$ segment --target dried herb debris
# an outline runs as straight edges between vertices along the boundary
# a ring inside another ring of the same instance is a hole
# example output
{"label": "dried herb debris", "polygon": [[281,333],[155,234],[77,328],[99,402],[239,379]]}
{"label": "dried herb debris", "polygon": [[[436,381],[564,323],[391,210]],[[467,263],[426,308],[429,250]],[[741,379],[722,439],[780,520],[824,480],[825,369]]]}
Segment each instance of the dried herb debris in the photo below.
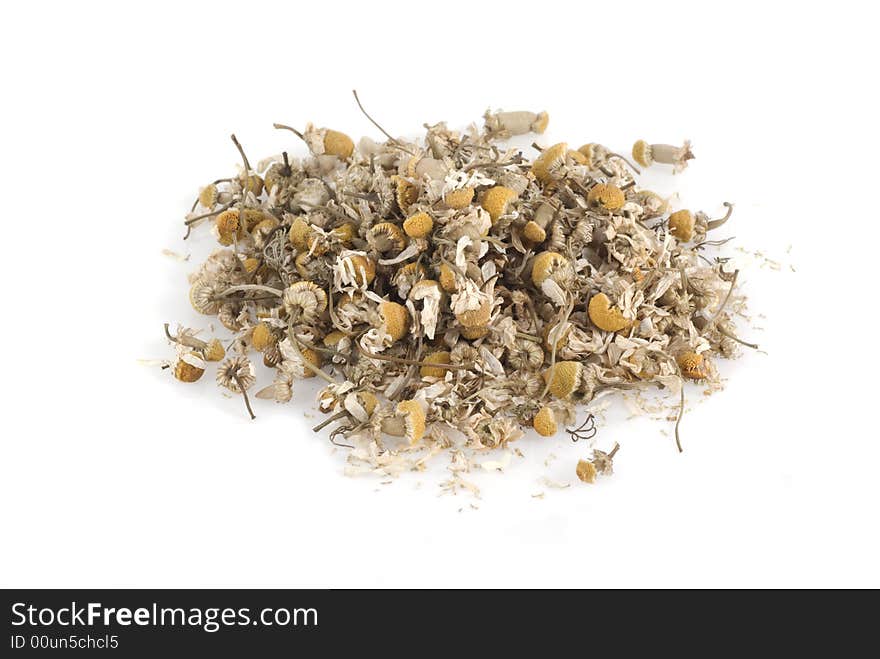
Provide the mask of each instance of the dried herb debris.
{"label": "dried herb debris", "polygon": [[[274,381],[255,389],[254,397],[285,403],[293,398],[296,379],[319,377],[326,383],[317,400],[332,442],[350,448],[349,473],[418,471],[436,453],[450,452],[453,478],[447,489],[475,488],[460,477],[471,468],[473,451],[507,446],[531,427],[545,437],[568,425],[571,439],[592,442],[596,432],[593,416],[577,424],[578,405],[590,402],[599,392],[658,386],[680,395],[675,436],[684,410],[684,379],[718,383],[715,360],[739,354],[734,315],[745,304],[727,259],[707,255],[721,244],[706,237],[731,217],[732,204],[719,219],[684,208],[670,213],[669,200],[638,186],[639,169],[625,157],[593,142],[574,149],[563,143],[534,147],[534,157],[503,144],[510,136],[544,132],[550,119],[545,112],[486,112],[483,126],[455,132],[442,123],[428,126],[421,140],[394,138],[368,116],[387,138],[380,142],[309,124],[302,130],[276,123],[289,150],[252,166],[240,142],[231,136],[243,164],[237,173],[204,186],[185,221],[187,233],[208,223],[220,247],[190,276],[189,299],[197,312],[215,317],[234,335],[226,350],[217,338],[204,342],[193,329],[164,330],[178,352],[170,370],[180,382],[197,382],[214,360],[217,384],[242,397],[251,417],[255,416],[248,393],[256,384],[255,358],[274,370]],[[694,158],[689,142],[679,147],[636,141],[631,156],[641,167],[669,165],[679,172]],[[610,472],[615,449],[578,462],[576,474],[585,483]],[[309,152],[302,158],[291,157],[299,140]]]}

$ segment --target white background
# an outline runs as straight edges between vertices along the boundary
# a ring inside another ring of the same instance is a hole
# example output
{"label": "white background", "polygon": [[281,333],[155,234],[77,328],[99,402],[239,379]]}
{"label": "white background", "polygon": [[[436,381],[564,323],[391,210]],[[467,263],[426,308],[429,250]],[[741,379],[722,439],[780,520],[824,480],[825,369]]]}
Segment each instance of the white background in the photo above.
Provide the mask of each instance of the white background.
{"label": "white background", "polygon": [[[877,513],[880,451],[876,426],[878,244],[876,22],[864,3],[590,3],[558,2],[310,3],[33,3],[15,3],[4,10],[0,51],[3,72],[2,137],[3,430],[0,445],[0,585],[12,586],[879,586]],[[303,152],[290,135],[271,129],[275,121],[301,126],[308,121],[379,138],[352,102],[357,87],[368,110],[395,134],[416,135],[424,122],[446,120],[458,128],[478,119],[486,108],[549,110],[552,124],[542,143],[598,141],[623,151],[635,140],[693,140],[697,158],[682,177],[651,173],[650,185],[681,194],[681,204],[717,213],[726,199],[738,205],[725,234],[783,264],[779,272],[753,264],[740,278],[762,331],[742,329],[766,351],[723,366],[727,390],[690,409],[683,422],[684,455],[673,450],[671,424],[611,414],[600,429],[600,446],[622,443],[615,476],[591,487],[576,482],[572,466],[587,450],[565,439],[526,437],[506,474],[475,474],[483,496],[437,497],[445,466],[389,484],[343,477],[344,456],[307,429],[315,423],[312,388],[297,388],[298,404],[282,407],[259,400],[256,422],[247,421],[239,398],[225,399],[209,380],[188,388],[136,359],[168,357],[162,322],[202,322],[187,308],[185,275],[192,268],[160,254],[164,247],[203,256],[209,245],[205,227],[191,244],[181,243],[181,220],[200,184],[231,173],[239,160],[227,136],[235,130],[254,161],[285,148]],[[543,476],[573,484],[563,491],[541,484]]]}

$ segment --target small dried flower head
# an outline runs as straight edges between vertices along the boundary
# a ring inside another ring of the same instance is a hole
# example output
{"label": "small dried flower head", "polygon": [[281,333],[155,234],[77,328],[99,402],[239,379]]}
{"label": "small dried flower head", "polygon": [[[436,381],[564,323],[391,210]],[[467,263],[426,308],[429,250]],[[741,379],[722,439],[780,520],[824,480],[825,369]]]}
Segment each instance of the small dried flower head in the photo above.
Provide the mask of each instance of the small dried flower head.
{"label": "small dried flower head", "polygon": [[216,377],[217,384],[235,393],[239,393],[252,387],[256,381],[256,375],[254,365],[244,356],[239,356],[228,359],[218,366]]}
{"label": "small dried flower head", "polygon": [[344,269],[350,269],[354,281],[360,286],[368,285],[372,283],[375,278],[376,273],[375,264],[372,259],[360,254],[350,254],[341,258],[341,264]]}
{"label": "small dried flower head", "polygon": [[616,211],[623,207],[625,203],[625,195],[617,186],[607,183],[598,183],[589,190],[587,199],[590,204],[606,211]]}
{"label": "small dried flower head", "polygon": [[440,265],[438,278],[440,285],[444,291],[451,293],[457,290],[455,279],[455,275],[451,267],[444,263]]}
{"label": "small dried flower head", "polygon": [[427,237],[431,232],[433,228],[433,221],[430,215],[425,212],[418,212],[405,220],[403,224],[403,228],[407,236],[418,239]]}
{"label": "small dried flower head", "polygon": [[260,267],[260,263],[259,259],[252,257],[247,257],[242,263],[244,270],[248,273],[254,273]]}
{"label": "small dried flower head", "polygon": [[533,420],[533,427],[539,435],[547,437],[555,435],[558,429],[556,418],[553,410],[548,406],[543,406]]}
{"label": "small dried flower head", "polygon": [[254,349],[259,352],[263,352],[267,347],[275,342],[276,338],[268,324],[261,322],[254,327],[251,342]]}
{"label": "small dried flower head", "polygon": [[694,158],[689,141],[685,141],[683,145],[679,147],[665,144],[649,144],[643,140],[639,140],[634,143],[632,153],[634,159],[641,165],[645,167],[651,166],[654,162],[673,165],[675,172],[681,171],[687,167],[688,161]]}
{"label": "small dried flower head", "polygon": [[216,338],[212,338],[207,344],[203,352],[203,355],[206,361],[216,362],[222,360],[225,356],[225,350],[220,340]]}
{"label": "small dried flower head", "polygon": [[683,242],[689,242],[693,236],[695,224],[695,218],[692,212],[686,209],[682,209],[673,213],[669,216],[668,222],[669,232],[678,239]]}
{"label": "small dried flower head", "polygon": [[531,275],[533,283],[539,288],[546,280],[551,279],[561,286],[563,286],[570,282],[573,274],[570,262],[565,256],[556,252],[546,251],[537,255],[533,261]]}
{"label": "small dried flower head", "polygon": [[405,400],[398,403],[396,409],[397,415],[403,416],[405,424],[405,436],[412,445],[416,443],[424,436],[426,425],[426,416],[421,404],[415,400]]}
{"label": "small dried flower head", "polygon": [[443,199],[446,206],[452,209],[459,210],[465,208],[470,205],[474,198],[475,190],[473,187],[465,187],[446,192]]}
{"label": "small dried flower head", "polygon": [[593,324],[600,329],[607,332],[615,332],[623,330],[631,326],[631,321],[625,318],[621,310],[617,306],[612,307],[610,299],[603,293],[598,293],[591,298],[588,307],[588,314]]}
{"label": "small dried flower head", "polygon": [[543,184],[547,184],[553,180],[556,172],[560,166],[564,164],[568,149],[567,143],[559,143],[545,149],[533,162],[531,170],[536,179]]}
{"label": "small dried flower head", "polygon": [[357,227],[352,223],[345,223],[336,227],[330,231],[330,235],[345,245],[349,245],[357,235]]}
{"label": "small dried flower head", "polygon": [[463,326],[459,328],[462,337],[468,340],[476,340],[484,337],[488,335],[489,329],[487,325],[481,326]]}
{"label": "small dried flower head", "polygon": [[569,150],[567,153],[567,157],[571,159],[574,162],[579,165],[588,165],[589,163],[587,157],[579,151],[573,150]]}
{"label": "small dried flower head", "polygon": [[[451,364],[451,353],[447,351],[436,351],[430,353],[423,358],[424,362],[432,364]],[[420,377],[427,377],[444,378],[448,370],[441,367],[423,365],[420,369]]]}
{"label": "small dried flower head", "polygon": [[[322,364],[322,358],[320,353],[310,348],[306,347],[300,350],[301,353],[304,360],[316,368],[320,368]],[[307,367],[304,367],[302,378],[311,378],[316,376],[315,371]]]}
{"label": "small dried flower head", "polygon": [[635,200],[645,211],[648,217],[655,217],[665,214],[668,209],[669,201],[651,190],[643,189],[635,192]]}
{"label": "small dried flower head", "polygon": [[205,361],[194,352],[188,352],[181,355],[175,363],[173,372],[176,379],[180,381],[190,383],[198,381],[202,376],[206,366]]}
{"label": "small dried flower head", "polygon": [[264,188],[264,184],[263,179],[258,175],[251,173],[246,180],[244,176],[240,177],[240,182],[243,188],[257,197],[261,195]]}
{"label": "small dried flower head", "polygon": [[577,477],[583,482],[592,484],[596,481],[597,471],[592,462],[582,459],[577,462],[576,471]]}
{"label": "small dried flower head", "polygon": [[406,237],[401,227],[390,222],[382,222],[371,227],[367,235],[368,242],[372,248],[379,252],[396,251],[401,251],[406,247],[407,241]]}
{"label": "small dried flower head", "polygon": [[334,155],[344,160],[349,159],[354,151],[354,141],[347,135],[338,131],[327,129],[324,135],[324,153],[328,155]]}
{"label": "small dried flower head", "polygon": [[244,236],[244,227],[240,224],[239,211],[235,209],[229,209],[219,214],[215,221],[215,225],[217,232],[218,240],[222,245],[227,246],[240,239]]}
{"label": "small dried flower head", "polygon": [[193,309],[200,313],[207,315],[214,315],[219,311],[220,305],[217,295],[222,292],[223,287],[214,282],[210,282],[202,279],[198,279],[190,286],[189,299]]}
{"label": "small dried flower head", "polygon": [[542,375],[546,383],[549,382],[549,391],[558,398],[564,399],[571,395],[577,388],[579,384],[583,370],[583,366],[580,362],[570,361],[562,361],[557,363],[551,368],[546,369]]}
{"label": "small dried flower head", "polygon": [[405,336],[409,328],[410,322],[409,313],[405,306],[394,302],[386,301],[379,304],[379,313],[385,330],[391,338],[393,343],[399,340]]}
{"label": "small dried flower head", "polygon": [[677,356],[676,360],[683,376],[688,378],[697,380],[705,378],[708,375],[705,369],[704,358],[702,354],[691,351],[686,351]]}
{"label": "small dried flower head", "polygon": [[522,234],[525,239],[535,244],[541,244],[546,238],[546,232],[539,224],[532,220],[530,220],[523,228]]}
{"label": "small dried flower head", "polygon": [[216,184],[210,184],[200,189],[198,198],[200,206],[211,209],[216,203],[218,195],[218,190]]}
{"label": "small dried flower head", "polygon": [[501,111],[496,113],[487,112],[484,116],[486,128],[491,133],[499,133],[505,136],[513,136],[526,134],[530,132],[541,134],[546,130],[549,122],[549,116],[547,112],[536,113],[527,111]]}
{"label": "small dried flower head", "polygon": [[316,321],[327,307],[327,295],[322,288],[310,281],[304,280],[292,284],[285,289],[282,300],[285,309],[290,315],[298,314],[302,321],[309,323]]}
{"label": "small dried flower head", "polygon": [[471,309],[467,309],[456,314],[456,318],[461,325],[466,328],[482,328],[488,325],[491,316],[492,302],[487,298],[482,298],[477,308]]}
{"label": "small dried flower head", "polygon": [[313,231],[312,227],[306,220],[301,217],[296,217],[292,222],[288,234],[289,240],[297,249],[302,250],[308,249],[309,239]]}
{"label": "small dried flower head", "polygon": [[577,151],[585,157],[585,164],[591,168],[594,168],[606,160],[607,160],[611,153],[604,145],[596,143],[589,143],[581,146]]}
{"label": "small dried flower head", "polygon": [[482,208],[488,212],[491,220],[492,224],[496,223],[500,217],[506,213],[509,203],[518,197],[517,193],[513,190],[507,187],[501,186],[495,186],[486,191],[481,202]]}
{"label": "small dried flower head", "polygon": [[356,395],[358,402],[364,410],[369,418],[370,418],[378,405],[378,399],[374,394],[368,391],[358,391]]}
{"label": "small dried flower head", "polygon": [[333,330],[323,337],[322,342],[327,348],[336,348],[340,343],[346,339],[348,335],[339,330]]}
{"label": "small dried flower head", "polygon": [[413,183],[402,177],[398,176],[393,179],[396,186],[396,199],[399,207],[404,213],[408,213],[411,205],[417,201],[419,196],[419,187]]}

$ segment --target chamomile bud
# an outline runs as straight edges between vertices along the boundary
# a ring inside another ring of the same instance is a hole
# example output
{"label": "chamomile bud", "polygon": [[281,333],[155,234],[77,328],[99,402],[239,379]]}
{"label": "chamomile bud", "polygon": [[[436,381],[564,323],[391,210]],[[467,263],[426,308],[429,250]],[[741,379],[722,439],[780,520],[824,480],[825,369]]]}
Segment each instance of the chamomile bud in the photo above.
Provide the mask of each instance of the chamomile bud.
{"label": "chamomile bud", "polygon": [[[448,351],[435,351],[425,356],[422,361],[429,364],[451,364],[451,353]],[[433,366],[423,365],[420,369],[420,377],[426,377],[443,378],[449,370],[438,366]]]}
{"label": "chamomile bud", "polygon": [[394,342],[403,338],[409,330],[410,322],[409,313],[405,306],[394,302],[386,301],[379,304],[379,314],[381,318],[384,329]]}
{"label": "chamomile bud", "polygon": [[695,219],[694,214],[689,210],[683,209],[673,213],[669,216],[668,223],[669,232],[682,242],[689,242],[693,236],[695,224]]}
{"label": "chamomile bud", "polygon": [[692,351],[685,351],[677,356],[676,360],[683,376],[690,379],[698,380],[706,378],[708,374],[703,355]]}
{"label": "chamomile bud", "polygon": [[595,207],[611,212],[619,210],[625,203],[625,196],[622,190],[618,187],[609,183],[598,183],[591,188],[588,193],[587,198],[588,203]]}
{"label": "chamomile bud", "polygon": [[465,187],[446,192],[443,198],[445,205],[452,209],[458,210],[466,208],[472,203],[476,190],[472,187]]}
{"label": "chamomile bud", "polygon": [[255,326],[252,333],[251,342],[254,349],[259,352],[263,352],[267,347],[275,342],[276,338],[270,327],[267,323],[261,322]]}
{"label": "chamomile bud", "polygon": [[175,363],[173,372],[176,379],[183,382],[192,383],[198,381],[204,373],[206,365],[204,360],[194,352],[188,352],[180,356]]}
{"label": "chamomile bud", "polygon": [[694,158],[691,148],[691,143],[687,141],[680,147],[664,144],[649,144],[643,140],[639,140],[634,143],[632,151],[633,158],[642,166],[648,167],[655,163],[671,164],[676,172],[681,171],[687,167],[688,161]]}
{"label": "chamomile bud", "polygon": [[582,459],[578,461],[576,468],[576,476],[583,482],[592,484],[596,481],[597,471],[595,465],[590,461]]}
{"label": "chamomile bud", "polygon": [[419,212],[406,219],[403,224],[403,228],[407,236],[418,239],[427,237],[431,232],[433,228],[433,220],[429,214],[425,212]]}
{"label": "chamomile bud", "polygon": [[512,136],[530,133],[543,133],[547,128],[549,121],[549,116],[547,112],[511,111],[500,111],[495,113],[488,112],[484,115],[485,127],[490,134],[499,134],[499,136]]}
{"label": "chamomile bud", "polygon": [[532,424],[534,428],[539,435],[547,437],[555,435],[558,431],[558,427],[555,415],[552,409],[548,406],[543,406],[534,418]]}
{"label": "chamomile bud", "polygon": [[216,362],[224,359],[225,355],[225,350],[220,340],[215,337],[207,342],[205,349],[203,351],[203,355],[206,361]]}
{"label": "chamomile bud", "polygon": [[570,396],[577,388],[580,383],[583,367],[580,362],[570,361],[561,361],[544,371],[543,376],[545,383],[549,383],[549,391],[558,398],[564,399]]}
{"label": "chamomile bud", "polygon": [[556,173],[561,166],[564,165],[566,156],[568,152],[568,147],[567,143],[558,143],[543,150],[539,156],[533,161],[531,171],[537,180],[543,184],[549,183],[557,176]]}
{"label": "chamomile bud", "polygon": [[598,293],[591,298],[588,304],[588,315],[595,326],[604,331],[609,332],[616,332],[629,328],[632,324],[630,320],[626,319],[619,308],[611,305],[611,301],[605,293]]}
{"label": "chamomile bud", "polygon": [[486,191],[481,202],[482,208],[488,212],[491,220],[492,224],[496,223],[500,217],[507,213],[509,204],[519,195],[513,190],[503,186],[495,186]]}
{"label": "chamomile bud", "polygon": [[390,222],[381,222],[371,227],[367,234],[367,240],[370,247],[379,252],[400,251],[406,247],[407,239],[401,227]]}

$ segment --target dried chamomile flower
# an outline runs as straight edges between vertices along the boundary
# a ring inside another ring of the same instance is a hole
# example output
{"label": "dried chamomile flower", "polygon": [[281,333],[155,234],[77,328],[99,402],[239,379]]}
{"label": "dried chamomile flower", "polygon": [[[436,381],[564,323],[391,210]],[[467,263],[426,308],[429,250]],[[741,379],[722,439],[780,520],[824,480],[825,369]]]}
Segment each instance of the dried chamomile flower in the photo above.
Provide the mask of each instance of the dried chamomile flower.
{"label": "dried chamomile flower", "polygon": [[202,207],[211,209],[216,205],[219,193],[217,185],[212,183],[200,189],[198,198],[198,202]]}
{"label": "dried chamomile flower", "polygon": [[524,227],[522,233],[524,238],[534,244],[541,244],[546,238],[546,232],[539,224],[532,220],[529,220]]}
{"label": "dried chamomile flower", "polygon": [[386,301],[379,304],[379,314],[382,320],[383,328],[390,338],[392,342],[396,342],[404,337],[408,331],[410,324],[409,313],[405,306],[394,302]]}
{"label": "dried chamomile flower", "polygon": [[173,372],[175,378],[183,382],[191,383],[199,380],[204,373],[206,366],[205,362],[199,355],[194,352],[186,352],[179,357],[174,365]]}
{"label": "dried chamomile flower", "polygon": [[224,359],[226,352],[220,340],[216,338],[214,338],[208,341],[202,353],[206,361],[216,362]]}
{"label": "dried chamomile flower", "polygon": [[443,197],[444,204],[451,209],[459,210],[468,207],[473,201],[475,194],[475,189],[471,186],[447,191]]}
{"label": "dried chamomile flower", "polygon": [[420,192],[419,187],[415,184],[402,177],[398,176],[393,179],[396,186],[396,199],[398,206],[402,212],[409,213],[410,208],[418,199]]}
{"label": "dried chamomile flower", "polygon": [[244,228],[240,222],[239,211],[234,209],[229,209],[218,215],[215,221],[215,225],[218,236],[218,241],[223,245],[230,245],[237,240],[243,238],[245,232]]}
{"label": "dried chamomile flower", "polygon": [[502,136],[513,136],[531,133],[543,133],[547,128],[549,121],[549,116],[547,112],[536,113],[527,111],[514,111],[490,113],[487,111],[484,115],[485,127],[488,132]]}
{"label": "dried chamomile flower", "polygon": [[595,483],[597,472],[596,468],[592,462],[583,459],[578,461],[576,468],[576,476],[583,482],[591,484]]}
{"label": "dried chamomile flower", "polygon": [[557,422],[554,411],[548,406],[543,406],[533,420],[532,424],[534,428],[539,435],[547,437],[555,435],[558,430]]}
{"label": "dried chamomile flower", "polygon": [[349,159],[354,151],[354,141],[347,135],[338,131],[326,129],[323,138],[324,153],[330,155],[334,155],[344,160]]}
{"label": "dried chamomile flower", "polygon": [[[451,364],[451,353],[448,351],[436,351],[428,354],[421,360],[426,364]],[[423,365],[420,369],[420,377],[426,377],[443,378],[449,370],[438,366],[433,366]]]}
{"label": "dried chamomile flower", "polygon": [[565,164],[565,159],[568,152],[568,147],[567,143],[559,143],[543,150],[539,156],[533,161],[531,170],[536,179],[545,185],[554,179],[559,168]]}
{"label": "dried chamomile flower", "polygon": [[259,352],[262,352],[277,340],[269,325],[263,322],[261,322],[254,327],[251,339],[252,344],[254,349]]}
{"label": "dried chamomile flower", "polygon": [[365,286],[372,283],[376,275],[375,262],[364,254],[353,253],[339,257],[339,267],[342,277],[342,282],[347,285],[352,283],[358,286]]}
{"label": "dried chamomile flower", "polygon": [[549,391],[556,397],[562,399],[568,398],[578,388],[583,370],[583,366],[580,362],[570,361],[562,361],[557,363],[551,368],[549,368],[542,374],[545,382],[549,383]]}
{"label": "dried chamomile flower", "polygon": [[367,234],[367,239],[371,248],[379,252],[400,251],[406,247],[407,239],[401,227],[390,222],[382,222],[373,226]]}
{"label": "dried chamomile flower", "polygon": [[676,360],[683,376],[691,379],[698,380],[705,378],[708,374],[704,362],[704,358],[702,354],[691,351],[685,351],[678,355]]}
{"label": "dried chamomile flower", "polygon": [[517,193],[512,189],[502,186],[495,186],[486,191],[482,199],[481,204],[482,208],[488,212],[491,220],[492,224],[496,223],[500,217],[507,213],[510,202],[517,198]]}
{"label": "dried chamomile flower", "polygon": [[315,322],[327,307],[327,295],[321,288],[311,281],[299,281],[287,287],[284,291],[282,300],[285,310],[292,316],[297,317],[303,322],[308,323]]}
{"label": "dried chamomile flower", "polygon": [[668,220],[669,232],[674,236],[683,242],[688,242],[692,239],[695,225],[695,219],[692,212],[686,209],[682,209],[671,214]]}
{"label": "dried chamomile flower", "polygon": [[433,221],[430,215],[425,212],[420,212],[411,216],[404,221],[403,226],[404,232],[411,238],[425,238],[430,234],[433,228]]}
{"label": "dried chamomile flower", "polygon": [[201,279],[197,279],[190,287],[189,298],[191,305],[197,312],[208,315],[214,315],[219,311],[221,302],[220,296],[227,287],[215,281],[210,281]]}
{"label": "dried chamomile flower", "polygon": [[632,324],[630,320],[626,319],[619,308],[611,305],[610,299],[603,293],[599,293],[591,297],[588,306],[588,312],[590,319],[596,327],[607,332],[617,332],[629,328]]}
{"label": "dried chamomile flower", "polygon": [[248,399],[246,391],[256,383],[255,367],[245,356],[239,356],[226,360],[218,366],[216,377],[217,384],[235,393],[241,393],[243,397],[251,419],[255,418]]}
{"label": "dried chamomile flower", "polygon": [[689,141],[685,141],[683,145],[679,147],[665,144],[649,144],[643,140],[638,140],[633,145],[632,154],[637,163],[645,167],[649,167],[655,162],[673,165],[675,172],[681,171],[687,167],[688,161],[694,158]]}
{"label": "dried chamomile flower", "polygon": [[572,281],[574,274],[570,261],[564,255],[550,251],[545,251],[537,255],[532,263],[531,278],[535,286],[546,292],[545,285],[548,281],[554,283],[561,289],[565,289]]}
{"label": "dried chamomile flower", "polygon": [[616,211],[622,208],[625,203],[625,195],[617,186],[607,183],[598,183],[590,189],[587,198],[588,203],[603,210],[610,211]]}

